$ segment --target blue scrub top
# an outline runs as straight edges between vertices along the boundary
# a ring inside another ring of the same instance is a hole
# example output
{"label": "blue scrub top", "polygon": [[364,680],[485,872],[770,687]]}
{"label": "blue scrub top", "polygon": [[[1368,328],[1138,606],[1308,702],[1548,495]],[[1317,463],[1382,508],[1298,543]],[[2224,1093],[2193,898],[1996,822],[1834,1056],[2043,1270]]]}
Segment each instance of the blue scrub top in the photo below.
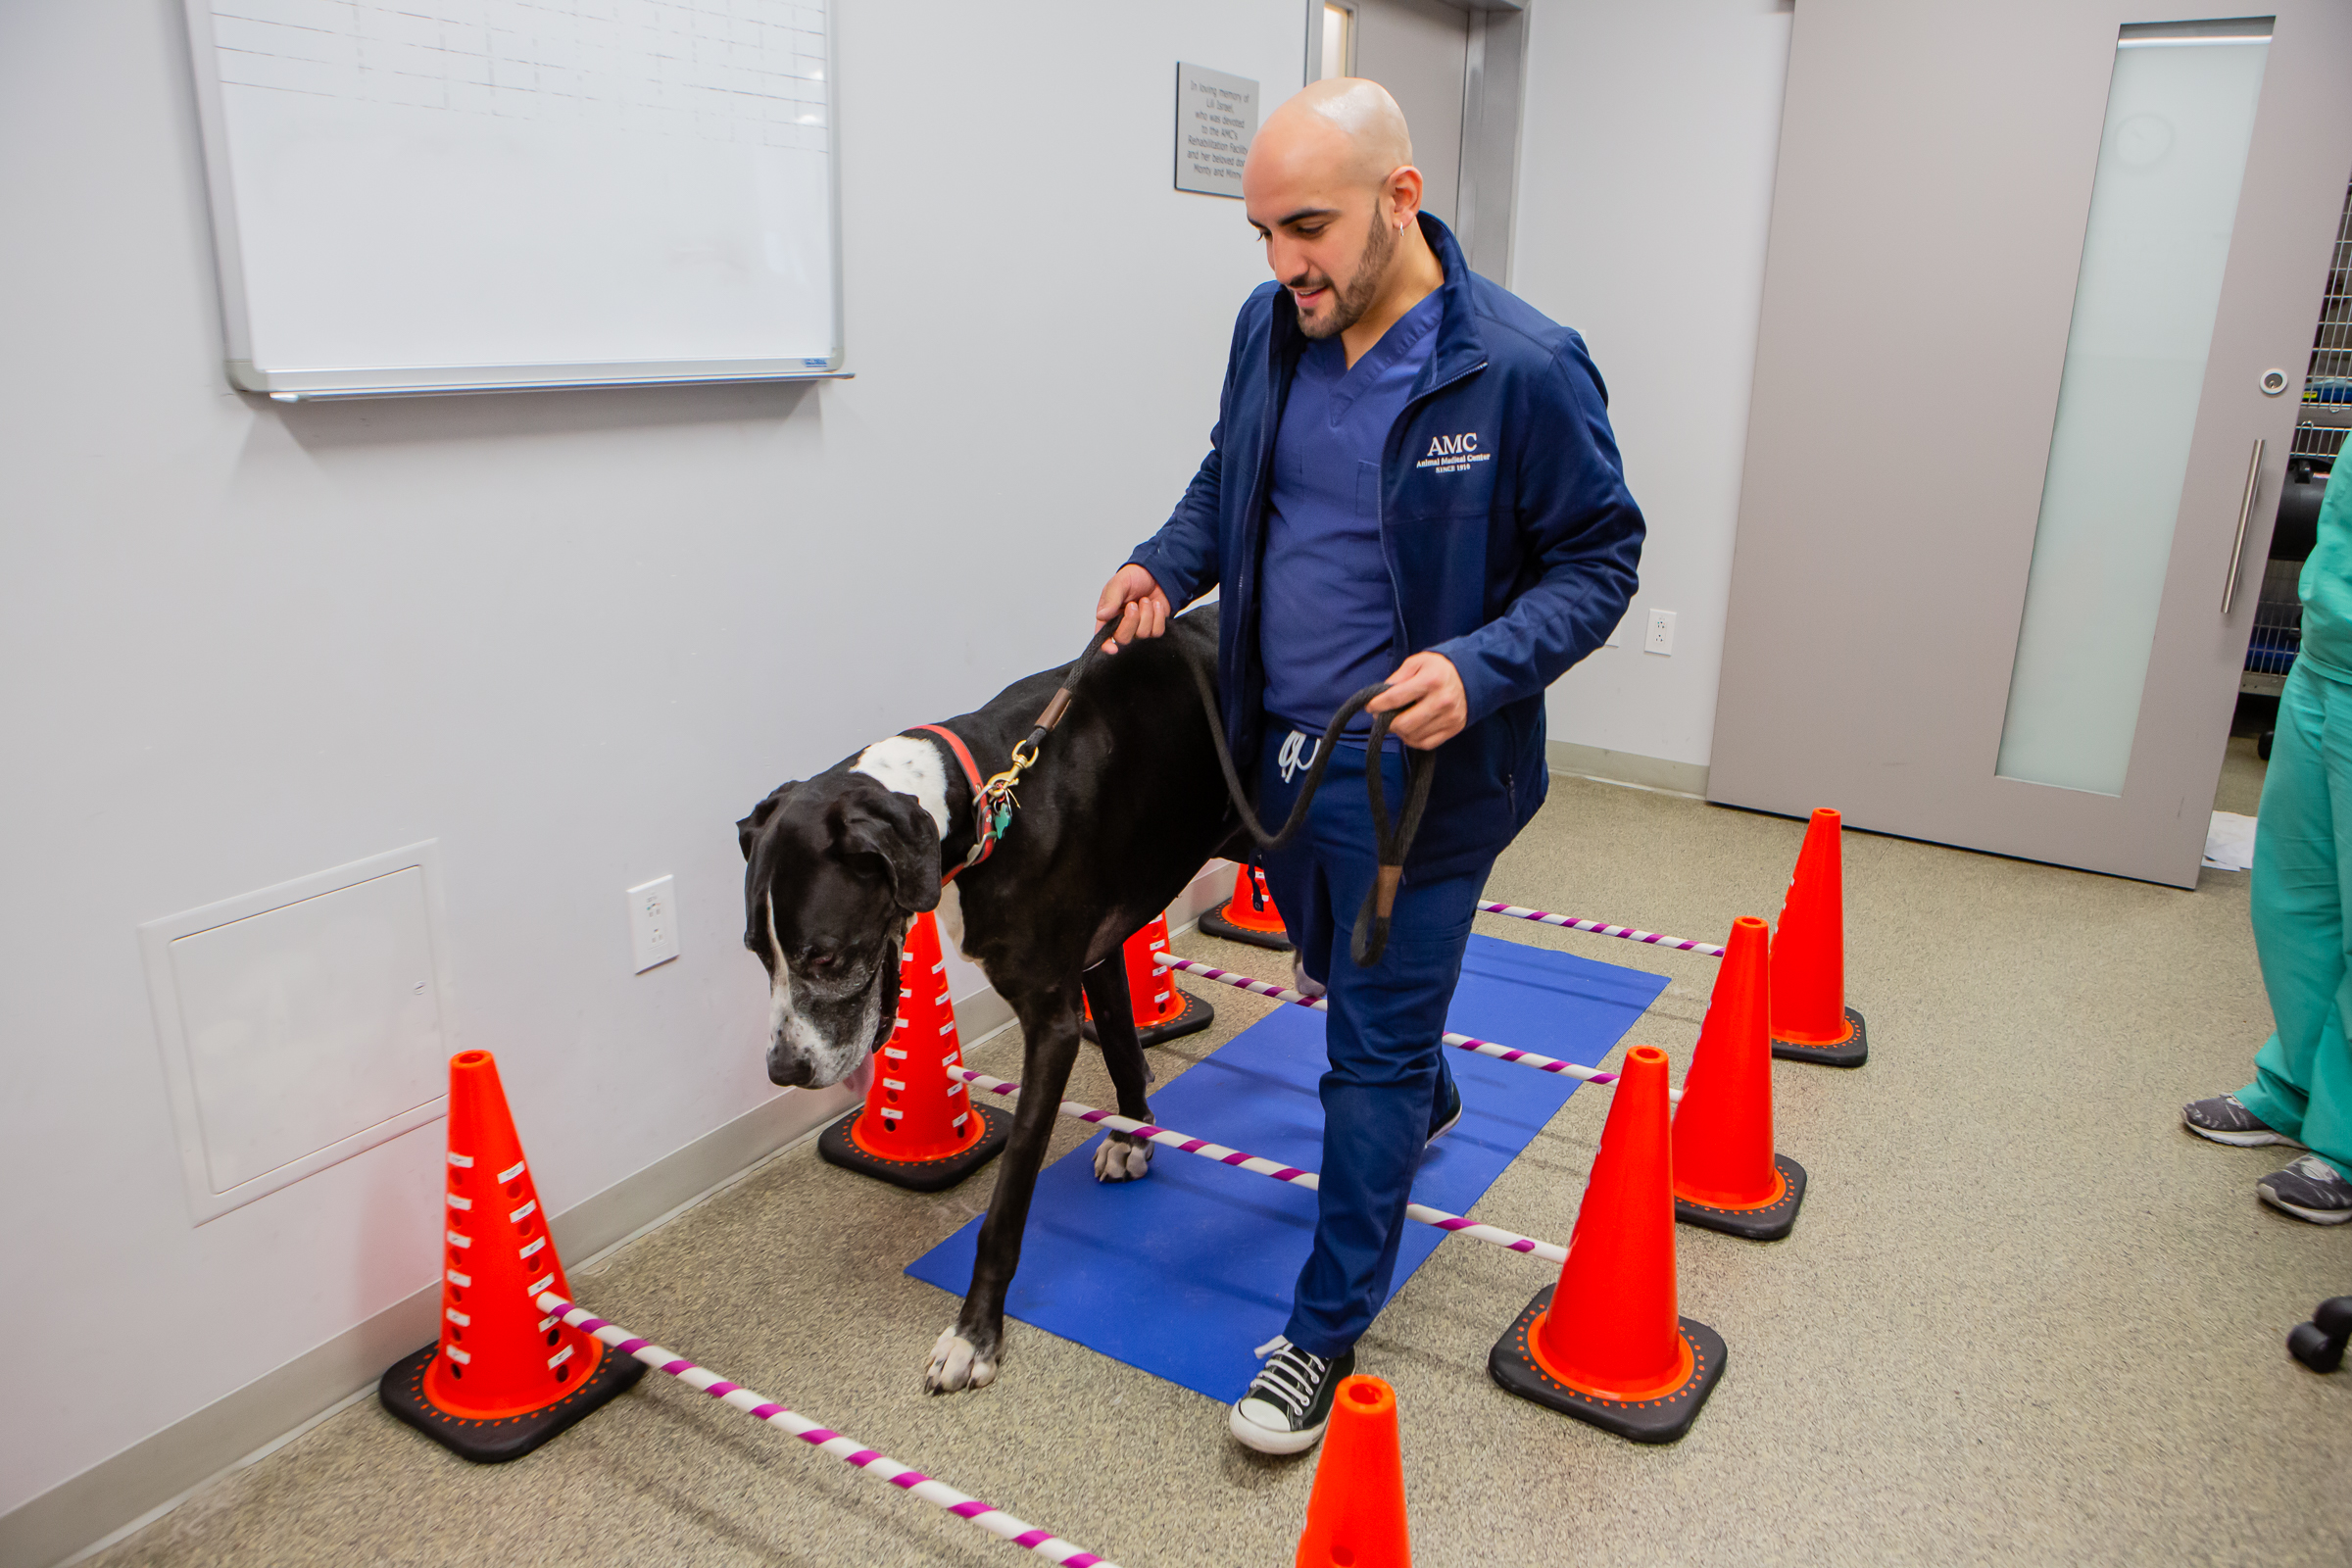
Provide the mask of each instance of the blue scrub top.
{"label": "blue scrub top", "polygon": [[[1434,347],[1443,295],[1436,290],[1409,311],[1350,368],[1339,335],[1310,343],[1299,362],[1279,424],[1267,511],[1260,641],[1267,714],[1298,728],[1319,732],[1349,696],[1388,677],[1398,662],[1393,646],[1396,599],[1380,544],[1380,468],[1386,441]],[[1368,733],[1371,719],[1359,713],[1348,732]]]}

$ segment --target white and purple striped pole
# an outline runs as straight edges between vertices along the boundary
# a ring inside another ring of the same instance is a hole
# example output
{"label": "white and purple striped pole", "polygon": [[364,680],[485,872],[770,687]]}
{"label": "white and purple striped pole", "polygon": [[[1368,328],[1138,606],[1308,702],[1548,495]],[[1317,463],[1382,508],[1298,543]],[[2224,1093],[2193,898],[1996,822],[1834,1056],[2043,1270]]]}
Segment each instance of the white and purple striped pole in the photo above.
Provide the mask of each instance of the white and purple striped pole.
{"label": "white and purple striped pole", "polygon": [[1721,958],[1725,953],[1724,948],[1626,927],[1521,906],[1497,903],[1482,902],[1475,906],[1480,911],[1583,932],[1623,939]]}
{"label": "white and purple striped pole", "polygon": [[765,1423],[784,1430],[844,1462],[877,1476],[1006,1541],[1069,1568],[1116,1568],[1115,1564],[860,1445],[808,1420],[785,1407],[590,1313],[552,1292],[537,1294],[536,1305],[614,1348]]}
{"label": "white and purple striped pole", "polygon": [[[1603,1086],[1614,1084],[1618,1074],[1447,1031],[1441,1038],[1448,1047]],[[1327,1001],[1245,975],[1163,952],[1152,955],[1157,964],[1277,1001],[1328,1013]],[[1681,1090],[1670,1090],[1670,1100],[1679,1102]]]}
{"label": "white and purple striped pole", "polygon": [[[1318,1174],[1069,1101],[1061,1101],[1057,1108],[1063,1116],[1146,1138],[1151,1143],[1165,1146],[1313,1191],[1319,1188]],[[1566,1261],[1565,1249],[1418,1203],[1407,1203],[1406,1216],[1437,1228],[1557,1263]],[[1020,1085],[953,1065],[947,1069],[950,1075],[998,1096],[1018,1094]]]}

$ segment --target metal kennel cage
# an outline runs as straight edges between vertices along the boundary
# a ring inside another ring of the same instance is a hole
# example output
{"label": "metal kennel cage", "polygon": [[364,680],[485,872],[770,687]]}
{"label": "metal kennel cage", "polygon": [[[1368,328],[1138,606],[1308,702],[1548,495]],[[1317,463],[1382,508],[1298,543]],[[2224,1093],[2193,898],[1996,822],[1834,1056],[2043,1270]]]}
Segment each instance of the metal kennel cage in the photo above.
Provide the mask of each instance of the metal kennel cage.
{"label": "metal kennel cage", "polygon": [[2299,653],[2302,609],[2296,589],[2301,567],[2313,548],[2320,498],[2352,420],[2352,183],[2348,186],[2305,378],[2300,414],[2240,684],[2241,693],[2276,695]]}

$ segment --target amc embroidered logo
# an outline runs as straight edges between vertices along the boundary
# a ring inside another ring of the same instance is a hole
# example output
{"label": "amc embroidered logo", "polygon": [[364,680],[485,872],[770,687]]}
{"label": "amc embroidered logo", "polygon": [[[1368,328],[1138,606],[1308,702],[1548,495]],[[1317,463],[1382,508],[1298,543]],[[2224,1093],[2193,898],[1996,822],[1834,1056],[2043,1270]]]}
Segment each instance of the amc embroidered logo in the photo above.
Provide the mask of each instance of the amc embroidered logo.
{"label": "amc embroidered logo", "polygon": [[1416,465],[1416,469],[1427,469],[1441,474],[1465,470],[1472,465],[1491,461],[1492,454],[1479,451],[1480,438],[1476,431],[1453,435],[1433,436],[1427,453]]}

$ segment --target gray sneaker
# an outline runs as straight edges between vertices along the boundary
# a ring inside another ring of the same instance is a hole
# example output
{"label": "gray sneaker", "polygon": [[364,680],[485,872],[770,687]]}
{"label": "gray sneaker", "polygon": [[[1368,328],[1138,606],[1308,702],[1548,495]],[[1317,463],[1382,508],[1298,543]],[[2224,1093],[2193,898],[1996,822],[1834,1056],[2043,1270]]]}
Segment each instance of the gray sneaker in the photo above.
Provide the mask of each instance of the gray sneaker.
{"label": "gray sneaker", "polygon": [[2182,1107],[2181,1115],[2184,1126],[2192,1133],[2217,1143],[2238,1147],[2280,1145],[2300,1149],[2307,1147],[2299,1141],[2273,1129],[2253,1115],[2233,1095],[2224,1095],[2188,1103]]}
{"label": "gray sneaker", "polygon": [[2352,1219],[2352,1184],[2336,1168],[2317,1155],[2306,1155],[2284,1168],[2262,1179],[2255,1188],[2260,1198],[2271,1205],[2296,1217],[2316,1224],[2340,1224]]}

